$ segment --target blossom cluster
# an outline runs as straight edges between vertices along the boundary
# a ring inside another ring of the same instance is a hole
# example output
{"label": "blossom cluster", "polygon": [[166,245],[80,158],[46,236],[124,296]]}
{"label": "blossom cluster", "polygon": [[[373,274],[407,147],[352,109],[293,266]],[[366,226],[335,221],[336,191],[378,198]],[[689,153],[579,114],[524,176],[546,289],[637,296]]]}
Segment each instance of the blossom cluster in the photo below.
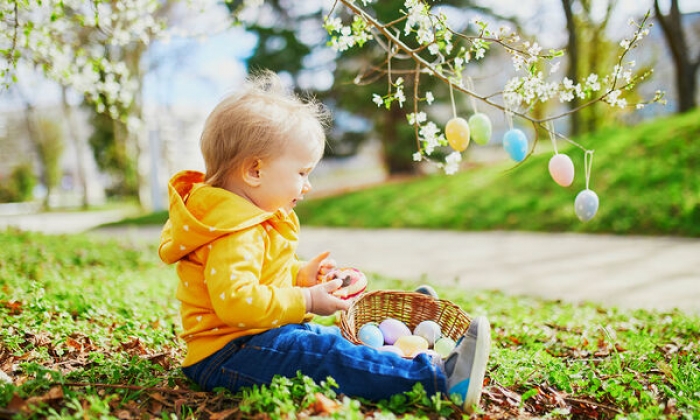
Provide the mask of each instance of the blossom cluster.
{"label": "blossom cluster", "polygon": [[8,87],[16,78],[16,65],[20,59],[41,68],[46,76],[62,85],[76,90],[96,106],[99,112],[107,112],[114,118],[126,118],[126,111],[131,105],[140,86],[135,75],[138,69],[126,65],[128,51],[140,45],[146,45],[164,29],[164,22],[155,18],[156,12],[161,5],[158,0],[146,0],[98,1],[86,2],[79,0],[28,0],[19,8],[11,10],[7,2],[0,6],[0,48],[7,58],[0,63],[0,76]]}
{"label": "blossom cluster", "polygon": [[[352,21],[346,25],[338,13],[331,12],[326,18],[326,29],[331,37],[330,46],[340,53],[354,47],[362,47],[369,39],[376,39],[379,46],[385,46],[388,66],[386,70],[389,88],[386,94],[373,93],[372,100],[377,106],[389,108],[395,104],[402,108],[408,100],[405,96],[403,78],[393,78],[390,62],[396,55],[396,46],[418,65],[420,73],[439,79],[456,90],[526,119],[533,119],[520,109],[529,109],[534,103],[555,100],[562,103],[570,102],[576,98],[594,101],[600,100],[612,106],[624,108],[629,105],[623,93],[631,89],[644,75],[638,76],[634,74],[635,61],[624,61],[625,54],[637,45],[649,32],[646,19],[640,24],[630,22],[636,29],[631,37],[620,42],[622,50],[618,63],[609,75],[588,74],[581,82],[564,77],[559,80],[553,79],[561,63],[556,60],[564,55],[563,51],[545,50],[536,42],[524,41],[507,27],[491,30],[488,23],[479,18],[473,19],[462,34],[450,28],[446,14],[426,0],[405,0],[401,12],[404,18],[388,23],[378,22],[364,7],[371,2],[363,1],[361,6],[353,0],[338,0],[351,11]],[[467,66],[471,61],[483,59],[494,44],[498,45],[510,54],[515,76],[508,80],[500,94],[502,103],[493,102],[490,98],[498,95],[482,95],[463,86]],[[433,160],[433,153],[447,144],[438,124],[430,119],[424,110],[420,110],[418,104],[432,103],[432,93],[428,92],[423,98],[419,94],[413,96],[414,112],[407,114],[408,122],[416,128],[419,147],[414,156],[414,160]],[[454,173],[462,156],[453,152],[444,154],[438,164],[448,173]],[[636,104],[638,109],[644,104]]]}

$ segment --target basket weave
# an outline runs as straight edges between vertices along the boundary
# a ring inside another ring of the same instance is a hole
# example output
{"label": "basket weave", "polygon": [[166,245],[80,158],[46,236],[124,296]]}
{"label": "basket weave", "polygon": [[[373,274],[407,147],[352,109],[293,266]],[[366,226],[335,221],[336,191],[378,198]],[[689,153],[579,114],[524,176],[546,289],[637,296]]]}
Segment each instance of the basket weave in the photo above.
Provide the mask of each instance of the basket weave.
{"label": "basket weave", "polygon": [[424,294],[413,292],[389,291],[372,291],[364,294],[358,299],[353,302],[348,310],[341,313],[340,328],[344,337],[356,344],[362,344],[357,335],[359,328],[369,321],[379,323],[387,318],[393,318],[405,323],[412,332],[420,322],[427,320],[435,321],[441,328],[442,335],[457,341],[465,334],[471,321],[470,317],[458,306],[450,301],[434,298]]}

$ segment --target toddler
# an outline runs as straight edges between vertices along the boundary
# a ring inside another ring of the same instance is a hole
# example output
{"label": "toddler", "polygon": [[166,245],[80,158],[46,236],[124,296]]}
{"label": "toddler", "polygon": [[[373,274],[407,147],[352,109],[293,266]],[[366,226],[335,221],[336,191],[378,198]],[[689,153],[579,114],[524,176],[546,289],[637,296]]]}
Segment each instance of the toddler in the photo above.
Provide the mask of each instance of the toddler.
{"label": "toddler", "polygon": [[409,359],[352,343],[344,338],[337,327],[326,327],[307,322],[314,315],[329,315],[348,308],[349,302],[331,295],[343,282],[339,279],[323,282],[323,275],[336,265],[327,251],[303,262],[295,256],[300,227],[293,207],[312,189],[308,177],[321,159],[325,144],[324,123],[327,117],[323,108],[312,100],[305,101],[284,89],[275,73],[265,72],[248,79],[239,92],[222,100],[207,118],[201,138],[201,146],[206,172],[182,171],[169,181],[169,218],[163,229],[158,255],[168,264],[176,263],[179,280],[176,296],[181,301],[182,337],[188,346],[182,369],[185,374],[207,391],[221,386],[236,392],[242,387],[270,383],[275,374],[294,378],[298,371],[318,382],[332,376],[339,386],[338,393],[377,401],[410,390],[419,381],[428,393],[460,394],[468,411],[479,402],[490,347],[490,329],[486,317],[475,318],[451,355],[444,361],[426,354]]}

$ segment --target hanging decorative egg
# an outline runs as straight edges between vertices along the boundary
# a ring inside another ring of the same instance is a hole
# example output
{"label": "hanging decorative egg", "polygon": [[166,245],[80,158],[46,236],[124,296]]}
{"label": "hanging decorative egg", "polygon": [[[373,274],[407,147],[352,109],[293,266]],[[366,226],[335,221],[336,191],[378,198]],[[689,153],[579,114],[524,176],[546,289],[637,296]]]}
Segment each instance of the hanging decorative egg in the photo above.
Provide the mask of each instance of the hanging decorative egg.
{"label": "hanging decorative egg", "polygon": [[586,222],[592,219],[597,212],[599,205],[599,199],[596,193],[588,188],[580,192],[575,199],[575,212],[577,216],[582,222]]}
{"label": "hanging decorative egg", "polygon": [[574,166],[573,162],[569,156],[565,154],[555,154],[550,160],[548,166],[549,172],[554,181],[561,186],[566,187],[570,186],[572,184],[574,177]]}
{"label": "hanging decorative egg", "polygon": [[503,141],[503,147],[510,157],[512,159],[517,162],[520,162],[524,160],[527,154],[528,148],[528,141],[524,132],[518,129],[510,129],[504,134]]}
{"label": "hanging decorative egg", "polygon": [[445,136],[449,144],[455,151],[460,152],[464,151],[468,147],[470,139],[470,127],[465,119],[458,117],[454,117],[447,122],[445,129]]}
{"label": "hanging decorative egg", "polygon": [[491,137],[492,133],[492,125],[489,117],[485,114],[477,112],[470,117],[468,121],[468,124],[471,130],[471,137],[477,144],[484,145],[488,143]]}

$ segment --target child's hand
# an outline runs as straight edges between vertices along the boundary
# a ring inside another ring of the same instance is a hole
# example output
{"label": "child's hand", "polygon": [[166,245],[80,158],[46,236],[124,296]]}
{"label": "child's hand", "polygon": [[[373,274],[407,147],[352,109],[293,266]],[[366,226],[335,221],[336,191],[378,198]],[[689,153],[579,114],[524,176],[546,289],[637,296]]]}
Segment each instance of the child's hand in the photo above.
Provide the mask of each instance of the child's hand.
{"label": "child's hand", "polygon": [[297,285],[304,287],[310,287],[322,282],[325,275],[326,274],[337,266],[336,262],[332,259],[327,258],[331,253],[327,251],[317,255],[301,267],[297,275]]}
{"label": "child's hand", "polygon": [[341,287],[342,283],[342,279],[334,279],[334,280],[311,287],[307,289],[308,293],[306,302],[307,312],[319,315],[330,315],[339,310],[344,310],[348,309],[350,305],[350,301],[342,300],[331,294],[334,291]]}

